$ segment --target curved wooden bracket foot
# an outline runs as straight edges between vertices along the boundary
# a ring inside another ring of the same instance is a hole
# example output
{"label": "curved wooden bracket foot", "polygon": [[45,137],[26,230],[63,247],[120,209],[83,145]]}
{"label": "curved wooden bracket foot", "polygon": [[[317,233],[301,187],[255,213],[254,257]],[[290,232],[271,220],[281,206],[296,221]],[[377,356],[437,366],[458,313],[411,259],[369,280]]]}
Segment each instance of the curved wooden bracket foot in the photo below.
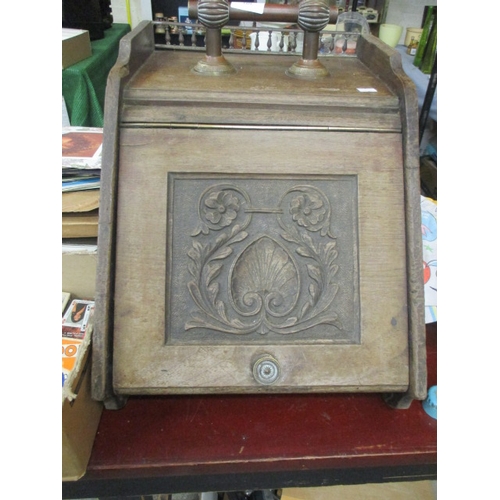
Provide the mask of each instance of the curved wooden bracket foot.
{"label": "curved wooden bracket foot", "polygon": [[108,410],[117,410],[122,408],[126,405],[128,398],[129,397],[125,396],[113,395],[113,396],[106,398],[103,403],[105,408]]}
{"label": "curved wooden bracket foot", "polygon": [[391,407],[395,409],[408,409],[415,398],[407,392],[408,393],[389,393],[383,394],[383,400]]}

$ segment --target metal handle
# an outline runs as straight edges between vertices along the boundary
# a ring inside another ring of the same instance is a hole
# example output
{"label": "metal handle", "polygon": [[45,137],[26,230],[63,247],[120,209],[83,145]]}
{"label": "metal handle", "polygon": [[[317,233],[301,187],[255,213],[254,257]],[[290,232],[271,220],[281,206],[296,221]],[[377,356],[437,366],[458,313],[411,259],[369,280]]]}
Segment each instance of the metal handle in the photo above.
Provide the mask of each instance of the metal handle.
{"label": "metal handle", "polygon": [[[299,14],[299,5],[264,4],[262,14],[251,11],[247,11],[235,8],[229,2],[229,20],[242,21],[273,22],[297,23]],[[199,19],[198,8],[198,0],[188,0],[188,16],[193,19]],[[338,16],[338,8],[334,6],[328,6],[329,12],[329,23],[335,23]]]}
{"label": "metal handle", "polygon": [[194,71],[198,73],[217,75],[231,73],[235,71],[222,55],[221,28],[230,20],[247,21],[296,23],[305,31],[302,58],[286,72],[290,76],[301,78],[319,78],[329,75],[325,67],[318,61],[317,56],[319,41],[319,33],[327,24],[336,22],[338,15],[337,7],[329,6],[326,0],[301,0],[298,5],[264,4],[262,14],[233,8],[228,0],[188,0],[188,15],[192,18],[197,18],[206,29],[206,60],[199,62]]}

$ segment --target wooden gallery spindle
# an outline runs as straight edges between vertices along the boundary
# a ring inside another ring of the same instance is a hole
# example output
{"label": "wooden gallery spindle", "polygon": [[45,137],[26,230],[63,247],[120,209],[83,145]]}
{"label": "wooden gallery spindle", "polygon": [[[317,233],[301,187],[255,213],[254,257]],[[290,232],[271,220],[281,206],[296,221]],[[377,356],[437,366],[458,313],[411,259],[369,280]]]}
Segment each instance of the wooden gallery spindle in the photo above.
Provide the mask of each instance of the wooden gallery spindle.
{"label": "wooden gallery spindle", "polygon": [[206,75],[225,75],[235,73],[235,69],[225,58],[222,54],[222,46],[221,29],[229,20],[229,4],[228,0],[198,0],[197,14],[199,22],[206,28],[206,52],[205,59],[199,61],[193,69],[195,73]]}
{"label": "wooden gallery spindle", "polygon": [[298,20],[298,24],[300,28],[304,30],[304,41],[302,58],[288,69],[287,75],[299,78],[315,79],[325,77],[329,75],[328,71],[318,59],[317,55],[319,46],[319,33],[326,27],[330,20],[330,9],[325,0],[303,0],[299,3]]}

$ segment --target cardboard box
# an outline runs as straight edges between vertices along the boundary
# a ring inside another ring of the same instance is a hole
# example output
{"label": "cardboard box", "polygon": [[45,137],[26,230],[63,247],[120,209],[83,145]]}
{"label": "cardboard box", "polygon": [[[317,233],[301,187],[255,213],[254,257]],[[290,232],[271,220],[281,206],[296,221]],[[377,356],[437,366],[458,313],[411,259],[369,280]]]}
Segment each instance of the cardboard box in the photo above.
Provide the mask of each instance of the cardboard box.
{"label": "cardboard box", "polygon": [[102,412],[102,403],[91,400],[91,348],[89,344],[83,355],[82,362],[71,385],[71,392],[75,395],[74,399],[64,395],[62,401],[62,481],[68,481],[78,480],[85,474]]}
{"label": "cardboard box", "polygon": [[[85,474],[102,412],[103,406],[101,402],[94,401],[91,397],[91,341],[83,346],[73,373],[66,381],[62,396],[62,481],[73,481],[79,479]],[[97,246],[91,244],[87,245],[63,245],[62,264],[63,291],[69,293],[74,297],[83,299],[94,300],[95,290]]]}
{"label": "cardboard box", "polygon": [[88,300],[93,300],[95,296],[95,286],[97,266],[97,244],[62,244],[62,291],[71,293],[73,298]]}
{"label": "cardboard box", "polygon": [[85,59],[92,55],[92,50],[90,40],[89,32],[85,30],[62,28],[62,70]]}

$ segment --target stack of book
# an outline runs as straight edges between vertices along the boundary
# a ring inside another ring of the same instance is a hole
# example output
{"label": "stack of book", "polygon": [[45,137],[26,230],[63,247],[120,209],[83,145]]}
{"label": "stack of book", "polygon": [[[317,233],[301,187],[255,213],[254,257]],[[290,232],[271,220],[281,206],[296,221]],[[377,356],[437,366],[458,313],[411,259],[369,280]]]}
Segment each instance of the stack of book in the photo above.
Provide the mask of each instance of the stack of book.
{"label": "stack of book", "polygon": [[62,238],[80,238],[97,237],[98,223],[98,214],[100,187],[100,178],[102,155],[103,129],[91,127],[64,127],[62,131]]}

